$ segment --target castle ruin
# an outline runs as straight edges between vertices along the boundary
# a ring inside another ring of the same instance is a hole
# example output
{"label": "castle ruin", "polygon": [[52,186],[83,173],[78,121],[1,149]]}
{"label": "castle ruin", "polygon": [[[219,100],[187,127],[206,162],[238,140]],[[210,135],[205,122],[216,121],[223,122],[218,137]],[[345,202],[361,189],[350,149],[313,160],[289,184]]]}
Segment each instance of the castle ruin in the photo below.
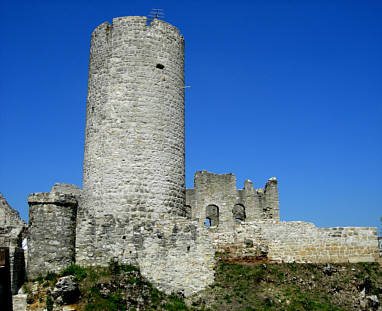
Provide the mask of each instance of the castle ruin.
{"label": "castle ruin", "polygon": [[[113,19],[113,24],[103,23],[93,31],[91,39],[83,177],[83,189],[67,184],[56,184],[49,193],[34,193],[28,196],[29,210],[27,275],[32,279],[49,272],[58,272],[73,262],[81,266],[108,265],[111,260],[139,266],[141,273],[159,288],[167,292],[182,292],[188,296],[208,286],[214,279],[215,252],[220,252],[232,257],[271,262],[354,262],[379,260],[377,228],[355,228],[351,227],[319,228],[307,222],[281,222],[279,215],[278,183],[276,178],[270,178],[264,188],[255,189],[251,181],[246,180],[243,189],[236,189],[236,177],[232,174],[219,175],[204,171],[195,173],[194,189],[185,189],[184,39],[175,27],[161,20],[154,19],[149,24],[146,17],[128,16]],[[21,236],[26,226],[21,222],[15,240]]]}

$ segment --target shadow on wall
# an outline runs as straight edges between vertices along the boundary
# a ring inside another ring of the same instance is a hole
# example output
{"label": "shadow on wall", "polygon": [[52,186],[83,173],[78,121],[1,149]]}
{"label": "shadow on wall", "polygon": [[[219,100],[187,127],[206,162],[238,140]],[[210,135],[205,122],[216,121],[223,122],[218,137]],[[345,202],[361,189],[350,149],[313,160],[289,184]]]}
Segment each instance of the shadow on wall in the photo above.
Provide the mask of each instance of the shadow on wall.
{"label": "shadow on wall", "polygon": [[234,220],[240,223],[241,222],[245,221],[246,216],[245,213],[245,209],[244,205],[240,204],[236,204],[233,209],[232,212]]}

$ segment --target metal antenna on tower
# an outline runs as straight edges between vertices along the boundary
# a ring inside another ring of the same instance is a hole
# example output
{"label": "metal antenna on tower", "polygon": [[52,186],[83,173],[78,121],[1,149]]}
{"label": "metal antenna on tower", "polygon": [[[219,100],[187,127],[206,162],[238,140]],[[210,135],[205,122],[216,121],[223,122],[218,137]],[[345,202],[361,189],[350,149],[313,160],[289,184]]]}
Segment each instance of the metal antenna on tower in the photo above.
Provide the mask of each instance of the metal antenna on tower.
{"label": "metal antenna on tower", "polygon": [[164,17],[163,9],[152,9],[149,15],[148,16],[148,22],[150,23],[155,19],[163,19]]}

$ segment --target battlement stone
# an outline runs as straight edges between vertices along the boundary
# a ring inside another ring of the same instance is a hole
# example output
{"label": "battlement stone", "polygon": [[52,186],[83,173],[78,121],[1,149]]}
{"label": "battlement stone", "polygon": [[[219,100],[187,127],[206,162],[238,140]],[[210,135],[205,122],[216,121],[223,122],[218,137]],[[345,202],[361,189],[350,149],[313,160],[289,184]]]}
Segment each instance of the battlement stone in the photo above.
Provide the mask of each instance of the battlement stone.
{"label": "battlement stone", "polygon": [[60,206],[77,206],[77,201],[74,195],[56,192],[41,192],[39,193],[33,193],[28,196],[28,203],[30,206],[35,205],[54,204]]}

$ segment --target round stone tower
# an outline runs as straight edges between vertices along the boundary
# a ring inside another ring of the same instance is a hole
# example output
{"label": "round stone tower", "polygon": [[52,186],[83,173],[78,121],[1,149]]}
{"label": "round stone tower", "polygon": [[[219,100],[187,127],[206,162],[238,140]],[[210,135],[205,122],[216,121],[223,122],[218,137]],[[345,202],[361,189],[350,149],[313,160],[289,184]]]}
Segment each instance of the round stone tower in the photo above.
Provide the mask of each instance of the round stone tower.
{"label": "round stone tower", "polygon": [[159,220],[170,219],[184,206],[185,200],[184,74],[184,39],[175,27],[163,21],[155,19],[149,24],[146,17],[129,16],[113,19],[112,25],[104,23],[97,27],[92,34],[91,41],[88,86],[83,183],[83,192],[79,203],[76,243],[76,262],[85,265],[105,264],[112,258],[127,263],[132,263],[136,257],[136,247],[140,242],[133,236],[136,229],[142,225],[148,227]]}

